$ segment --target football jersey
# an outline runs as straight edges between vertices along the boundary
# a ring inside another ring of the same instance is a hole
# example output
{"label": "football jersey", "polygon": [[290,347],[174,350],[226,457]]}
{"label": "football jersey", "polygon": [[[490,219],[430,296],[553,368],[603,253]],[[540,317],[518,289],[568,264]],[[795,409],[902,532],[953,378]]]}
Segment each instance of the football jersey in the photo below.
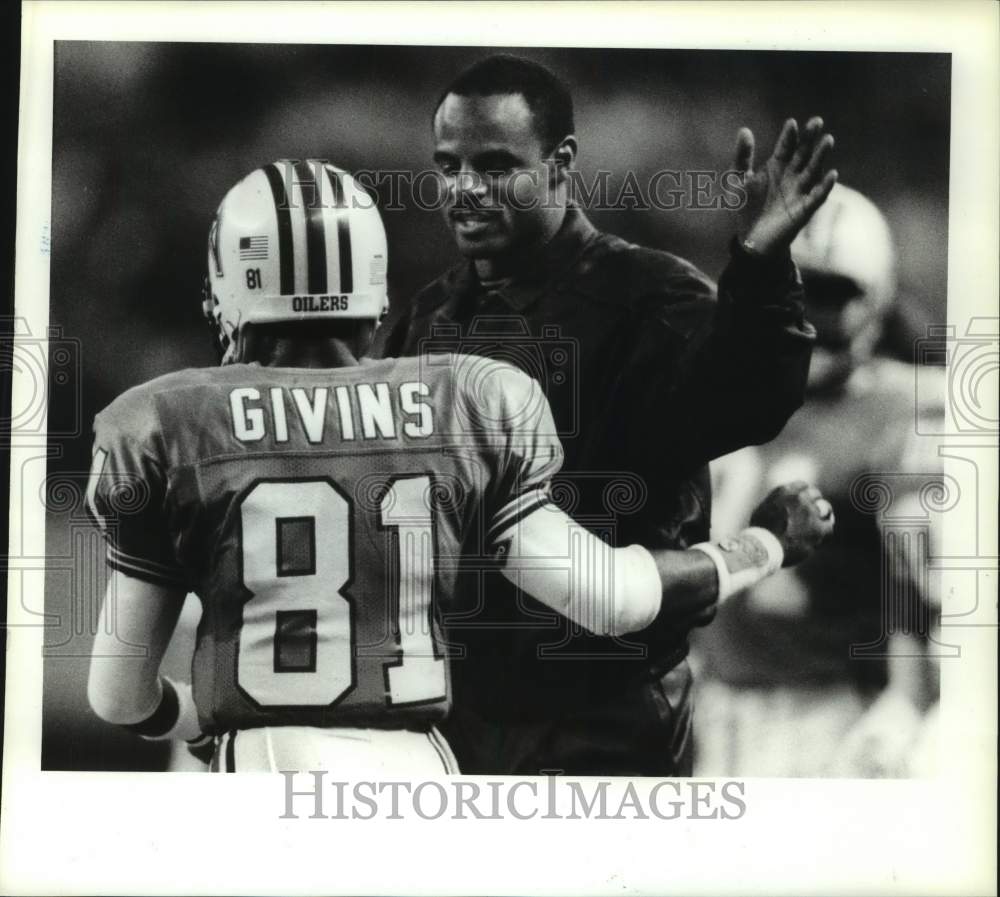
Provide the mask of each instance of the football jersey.
{"label": "football jersey", "polygon": [[[883,655],[870,650],[870,657],[852,655],[852,648],[878,644],[884,633],[884,593],[892,576],[897,595],[915,594],[908,564],[882,556],[893,541],[882,536],[878,516],[867,506],[859,489],[870,479],[905,477],[911,490],[940,481],[943,472],[937,439],[920,433],[939,432],[944,400],[943,374],[935,368],[919,368],[887,359],[876,359],[855,371],[840,394],[812,396],[773,442],[736,453],[720,462],[727,475],[715,493],[713,524],[720,533],[744,525],[754,507],[774,485],[801,479],[816,485],[835,508],[835,532],[815,553],[794,568],[785,569],[722,605],[714,623],[694,636],[707,673],[738,686],[850,683],[875,689],[884,685],[887,673]],[[928,400],[915,405],[917,394]],[[918,377],[925,388],[915,390]]]}
{"label": "football jersey", "polygon": [[205,732],[276,725],[400,728],[424,725],[446,715],[450,700],[449,670],[438,619],[442,610],[461,609],[454,589],[460,558],[490,564],[505,530],[548,501],[548,481],[562,463],[562,451],[546,400],[536,382],[511,366],[477,356],[441,355],[371,362],[339,369],[278,368],[254,364],[177,371],[128,391],[97,416],[88,506],[107,537],[109,565],[129,575],[197,593],[203,606],[193,663],[193,689]]}

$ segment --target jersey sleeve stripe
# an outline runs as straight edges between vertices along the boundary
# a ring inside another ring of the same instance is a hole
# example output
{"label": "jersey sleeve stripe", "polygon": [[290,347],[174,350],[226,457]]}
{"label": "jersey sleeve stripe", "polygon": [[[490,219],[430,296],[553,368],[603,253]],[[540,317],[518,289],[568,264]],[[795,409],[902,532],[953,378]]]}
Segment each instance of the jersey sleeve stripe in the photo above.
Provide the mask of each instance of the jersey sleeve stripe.
{"label": "jersey sleeve stripe", "polygon": [[428,732],[427,737],[431,745],[437,754],[444,770],[448,775],[452,772],[450,768],[446,757],[439,746],[435,741],[430,732]]}
{"label": "jersey sleeve stripe", "polygon": [[436,728],[432,727],[427,734],[428,738],[441,760],[447,774],[459,774],[459,768],[450,747],[444,738]]}
{"label": "jersey sleeve stripe", "polygon": [[531,513],[543,506],[552,502],[546,489],[536,487],[519,496],[505,506],[495,515],[487,533],[487,545],[492,546],[504,532]]}
{"label": "jersey sleeve stripe", "polygon": [[109,556],[107,559],[108,566],[115,570],[138,579],[157,585],[173,588],[188,588],[184,583],[173,580],[169,580],[141,569],[130,566],[122,562],[113,559]]}
{"label": "jersey sleeve stripe", "polygon": [[128,555],[109,545],[107,549],[107,564],[114,569],[158,585],[177,586],[187,588],[188,586],[182,571],[178,568],[167,567],[147,560]]}
{"label": "jersey sleeve stripe", "polygon": [[554,446],[550,446],[550,458],[540,467],[532,471],[530,475],[523,479],[520,483],[522,494],[533,488],[542,487],[549,482],[554,475],[558,473],[562,465],[562,455]]}

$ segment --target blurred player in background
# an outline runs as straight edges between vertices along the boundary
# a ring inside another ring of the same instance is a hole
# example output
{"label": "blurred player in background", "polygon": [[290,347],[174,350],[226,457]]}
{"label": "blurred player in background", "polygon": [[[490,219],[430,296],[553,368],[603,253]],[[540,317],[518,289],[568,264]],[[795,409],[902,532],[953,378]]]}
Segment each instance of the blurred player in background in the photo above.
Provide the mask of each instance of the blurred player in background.
{"label": "blurred player in background", "polygon": [[[97,416],[88,507],[106,536],[112,575],[93,649],[88,694],[97,714],[144,737],[184,739],[197,751],[209,749],[217,772],[334,769],[343,774],[439,774],[459,771],[436,726],[451,707],[450,670],[440,619],[464,597],[455,588],[460,557],[487,560],[538,600],[596,635],[617,635],[708,610],[739,587],[804,559],[832,528],[832,511],[816,490],[799,483],[775,490],[754,513],[751,527],[720,545],[702,544],[685,551],[648,551],[638,545],[612,549],[552,506],[547,487],[563,460],[548,404],[536,383],[514,367],[482,357],[454,355],[362,362],[386,305],[386,235],[378,211],[349,174],[323,162],[277,162],[253,172],[226,194],[210,231],[205,310],[218,335],[222,367],[171,373],[128,391]],[[187,592],[196,592],[203,606],[193,661],[193,688],[160,673]],[[141,658],[122,645],[147,648]]]}
{"label": "blurred player in background", "polygon": [[[715,495],[713,527],[722,532],[774,484],[792,476],[817,483],[834,505],[839,527],[826,551],[738,596],[722,608],[711,629],[698,633],[694,651],[702,669],[696,770],[701,775],[798,776],[901,776],[909,774],[922,717],[937,698],[932,632],[939,603],[925,571],[927,557],[915,541],[892,538],[878,518],[851,496],[866,475],[885,475],[893,494],[893,515],[905,517],[907,506],[921,516],[919,491],[942,478],[936,440],[916,432],[940,432],[939,427],[917,427],[917,414],[929,419],[944,413],[942,372],[873,355],[884,319],[895,297],[895,258],[890,229],[877,207],[860,193],[838,184],[825,204],[794,242],[791,251],[804,279],[808,315],[819,333],[810,371],[807,402],[773,442],[728,456],[712,464]],[[883,603],[893,595],[905,597],[891,608],[890,632],[885,632]],[[878,643],[885,636],[881,651],[852,657],[852,648]]]}
{"label": "blurred player in background", "polygon": [[[387,355],[414,355],[452,334],[470,352],[504,354],[510,333],[545,350],[555,336],[576,348],[579,358],[568,385],[563,371],[539,372],[567,451],[564,483],[581,497],[575,513],[599,520],[609,514],[600,476],[622,471],[640,483],[645,504],[633,514],[617,516],[613,539],[681,550],[708,537],[711,502],[707,462],[728,452],[773,438],[802,401],[814,331],[802,316],[801,289],[787,247],[827,196],[837,176],[825,166],[834,140],[815,117],[800,132],[795,120],[786,121],[772,154],[755,166],[753,133],[739,131],[732,182],[743,201],[729,263],[718,286],[686,260],[597,231],[570,193],[578,149],[570,91],[548,68],[503,54],[480,60],[445,89],[433,111],[434,158],[448,196],[443,210],[463,261],[418,292],[386,332],[381,349]],[[577,633],[498,577],[484,580],[485,601],[494,623],[458,633],[469,654],[455,669],[456,707],[447,732],[464,768],[476,773],[537,774],[548,769],[575,774],[682,775],[691,773],[691,677],[686,660],[689,630],[710,620],[706,615],[647,630],[622,644]],[[508,675],[496,676],[498,663],[509,664]]]}

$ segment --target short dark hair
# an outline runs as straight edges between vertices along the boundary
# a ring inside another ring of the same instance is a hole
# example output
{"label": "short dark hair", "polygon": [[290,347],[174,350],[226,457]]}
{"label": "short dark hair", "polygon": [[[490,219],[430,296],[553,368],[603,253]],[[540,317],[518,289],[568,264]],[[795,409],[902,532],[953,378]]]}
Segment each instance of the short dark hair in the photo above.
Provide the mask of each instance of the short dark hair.
{"label": "short dark hair", "polygon": [[442,92],[434,109],[434,118],[446,96],[453,94],[460,96],[489,96],[505,94],[521,94],[534,115],[536,130],[546,153],[555,148],[564,137],[574,132],[573,106],[569,88],[554,73],[541,64],[509,54],[496,54],[482,59],[465,70]]}

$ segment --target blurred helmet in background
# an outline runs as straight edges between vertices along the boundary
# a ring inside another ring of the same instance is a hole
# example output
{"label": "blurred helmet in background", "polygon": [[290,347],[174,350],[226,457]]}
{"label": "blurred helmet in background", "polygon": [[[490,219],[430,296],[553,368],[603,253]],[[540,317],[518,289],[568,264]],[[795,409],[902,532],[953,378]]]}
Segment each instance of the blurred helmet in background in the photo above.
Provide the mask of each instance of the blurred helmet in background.
{"label": "blurred helmet in background", "polygon": [[280,160],[253,171],[230,190],[220,204],[209,232],[206,289],[202,307],[218,338],[223,365],[235,360],[240,332],[247,325],[332,319],[380,320],[388,309],[386,280],[388,252],[384,227],[373,198],[346,172],[322,160]]}
{"label": "blurred helmet in background", "polygon": [[810,368],[809,386],[815,389],[836,385],[846,379],[855,368],[869,358],[881,334],[884,320],[894,301],[896,260],[891,233],[887,222],[875,204],[856,190],[837,183],[826,201],[796,238],[791,247],[792,256],[801,273],[805,287],[807,319],[817,328],[818,340]]}

